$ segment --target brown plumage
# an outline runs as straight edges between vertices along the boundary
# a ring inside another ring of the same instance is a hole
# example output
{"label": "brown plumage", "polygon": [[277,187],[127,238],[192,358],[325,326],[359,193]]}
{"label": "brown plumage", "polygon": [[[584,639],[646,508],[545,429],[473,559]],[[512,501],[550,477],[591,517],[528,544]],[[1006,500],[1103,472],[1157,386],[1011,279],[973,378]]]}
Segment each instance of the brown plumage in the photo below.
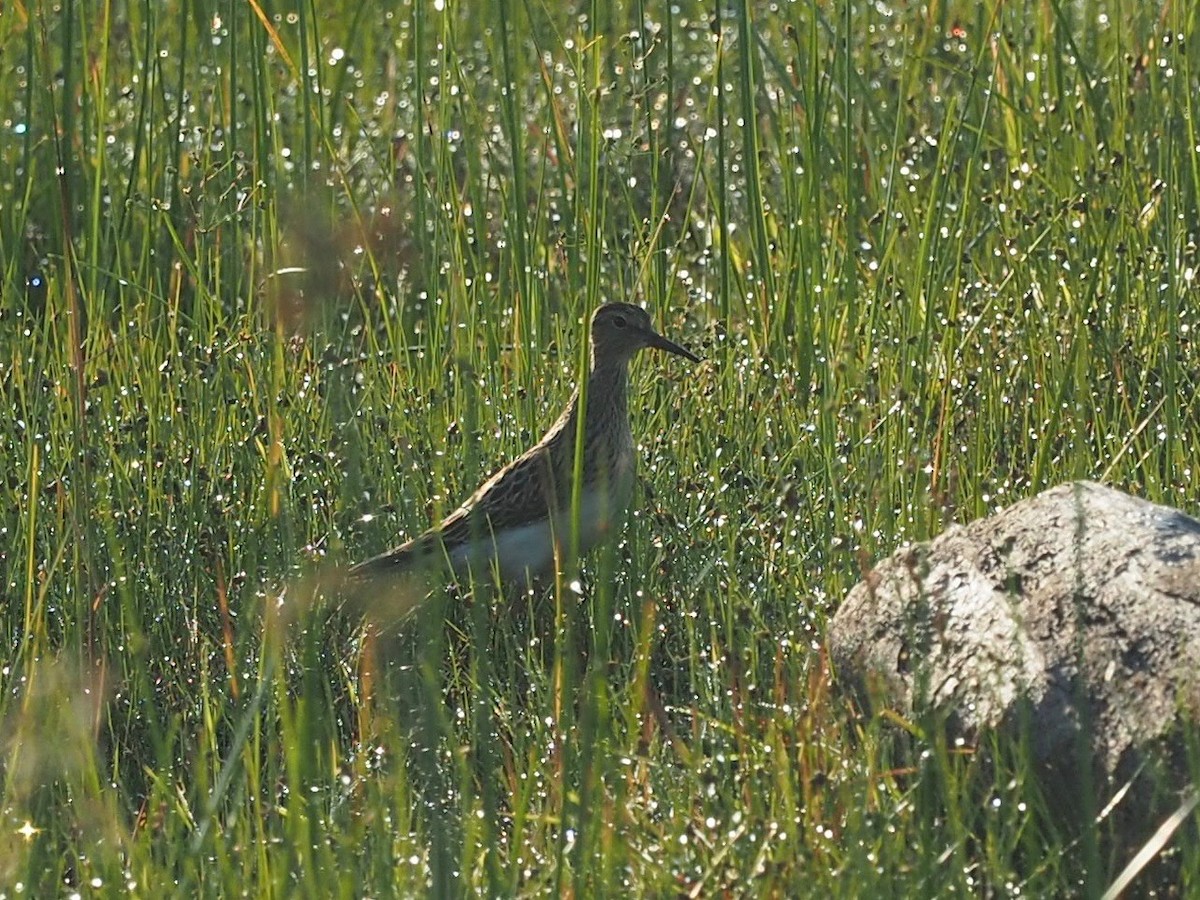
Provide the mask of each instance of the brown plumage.
{"label": "brown plumage", "polygon": [[[390,579],[444,563],[460,578],[473,569],[477,577],[490,577],[490,566],[497,565],[502,582],[511,582],[553,571],[560,544],[565,544],[571,522],[575,449],[581,395],[577,389],[565,411],[539,442],[487,480],[472,496],[438,525],[394,549],[355,566],[349,572],[354,579]],[[629,304],[611,303],[597,308],[590,321],[591,364],[587,382],[581,484],[579,494],[579,551],[586,552],[622,520],[633,490],[635,457],[628,412],[628,364],[642,348],[653,347],[699,362],[699,357],[656,333],[645,310]]]}

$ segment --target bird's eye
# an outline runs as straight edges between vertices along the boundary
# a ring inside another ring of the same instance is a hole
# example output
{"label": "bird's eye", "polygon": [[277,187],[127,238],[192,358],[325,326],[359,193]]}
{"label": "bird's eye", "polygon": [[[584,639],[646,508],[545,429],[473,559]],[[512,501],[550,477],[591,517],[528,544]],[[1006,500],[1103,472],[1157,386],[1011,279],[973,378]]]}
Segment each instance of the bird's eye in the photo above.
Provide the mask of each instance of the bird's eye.
{"label": "bird's eye", "polygon": [[626,320],[624,316],[618,315],[613,318],[613,324],[618,328],[622,328],[626,327]]}

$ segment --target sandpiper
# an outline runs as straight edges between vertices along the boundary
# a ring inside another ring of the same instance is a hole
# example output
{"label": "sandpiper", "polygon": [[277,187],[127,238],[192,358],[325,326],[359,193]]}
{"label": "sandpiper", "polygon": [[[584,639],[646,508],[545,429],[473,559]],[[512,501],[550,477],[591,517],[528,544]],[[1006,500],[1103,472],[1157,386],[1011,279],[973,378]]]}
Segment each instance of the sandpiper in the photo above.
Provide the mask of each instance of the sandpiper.
{"label": "sandpiper", "polygon": [[[584,403],[577,388],[564,413],[534,446],[489,478],[461,506],[433,528],[394,549],[352,567],[350,576],[372,583],[446,565],[456,577],[490,578],[494,570],[503,584],[521,583],[553,572],[570,543],[573,513],[578,511],[578,552],[583,554],[620,525],[631,498],[635,477],[635,453],[628,412],[628,364],[641,349],[652,346],[700,363],[697,356],[655,332],[645,309],[625,303],[609,303],[596,309],[590,323],[590,365]],[[581,404],[584,408],[582,470],[578,494],[574,491],[575,451]]]}

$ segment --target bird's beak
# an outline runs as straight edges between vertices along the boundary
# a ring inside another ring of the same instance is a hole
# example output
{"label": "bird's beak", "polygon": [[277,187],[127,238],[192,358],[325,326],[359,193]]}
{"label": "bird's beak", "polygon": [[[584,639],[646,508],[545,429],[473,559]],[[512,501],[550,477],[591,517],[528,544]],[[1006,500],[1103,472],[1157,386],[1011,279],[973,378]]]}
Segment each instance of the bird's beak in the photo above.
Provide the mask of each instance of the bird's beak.
{"label": "bird's beak", "polygon": [[698,363],[702,361],[701,358],[675,343],[651,330],[647,335],[648,345],[683,357],[693,362]]}

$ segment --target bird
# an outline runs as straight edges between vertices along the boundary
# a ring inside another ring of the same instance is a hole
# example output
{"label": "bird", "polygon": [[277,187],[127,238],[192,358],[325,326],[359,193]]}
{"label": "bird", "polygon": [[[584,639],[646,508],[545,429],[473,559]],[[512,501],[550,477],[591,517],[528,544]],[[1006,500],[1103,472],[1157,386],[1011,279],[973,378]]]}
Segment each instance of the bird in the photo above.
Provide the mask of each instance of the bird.
{"label": "bird", "polygon": [[[574,512],[578,512],[577,550],[581,556],[612,533],[622,523],[633,493],[635,478],[635,451],[628,408],[628,365],[643,348],[659,349],[700,364],[700,357],[656,332],[646,309],[625,302],[611,302],[597,307],[590,319],[590,365],[583,393],[577,387],[563,413],[538,442],[486,480],[465,502],[434,527],[391,550],[352,566],[347,573],[356,583],[375,585],[441,568],[457,579],[498,577],[501,585],[530,584],[555,572],[563,554],[570,551]],[[583,440],[582,469],[578,495],[575,490],[576,438],[581,432]]]}

